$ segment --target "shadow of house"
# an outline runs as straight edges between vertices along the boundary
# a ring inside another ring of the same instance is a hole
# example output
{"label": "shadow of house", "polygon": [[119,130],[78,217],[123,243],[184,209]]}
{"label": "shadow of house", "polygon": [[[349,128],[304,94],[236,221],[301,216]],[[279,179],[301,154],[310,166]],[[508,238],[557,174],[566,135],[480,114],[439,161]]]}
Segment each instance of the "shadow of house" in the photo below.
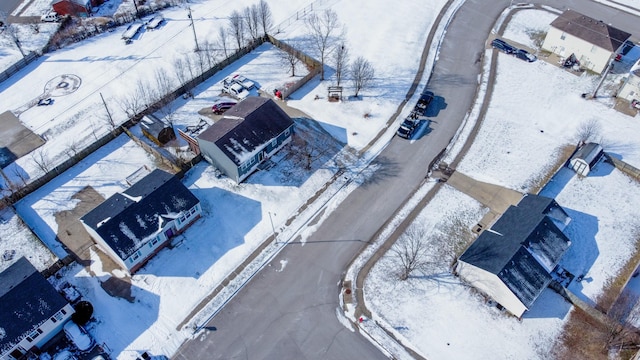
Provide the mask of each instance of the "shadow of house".
{"label": "shadow of house", "polygon": [[172,174],[156,169],[122,193],[116,193],[80,219],[82,224],[97,244],[118,264],[131,273],[133,273],[170,242],[171,238],[182,232],[201,216],[201,208],[199,200]]}
{"label": "shadow of house", "polygon": [[464,280],[493,299],[509,312],[519,318],[527,311],[552,280],[551,273],[570,246],[571,242],[562,232],[571,219],[555,200],[541,196],[531,194],[524,196],[516,206],[510,206],[491,228],[484,231],[458,259],[455,271]]}
{"label": "shadow of house", "polygon": [[197,139],[199,150],[205,160],[213,165],[239,184],[252,173],[257,170],[259,165],[291,141],[294,125],[292,120],[273,100],[260,97],[249,97],[227,111],[221,119],[199,135]]}
{"label": "shadow of house", "polygon": [[37,354],[43,346],[61,330],[64,323],[70,319],[75,310],[36,269],[26,258],[22,257],[0,274],[0,304],[3,309],[0,313],[0,325],[3,330],[0,340],[0,359],[24,359],[30,354]]}

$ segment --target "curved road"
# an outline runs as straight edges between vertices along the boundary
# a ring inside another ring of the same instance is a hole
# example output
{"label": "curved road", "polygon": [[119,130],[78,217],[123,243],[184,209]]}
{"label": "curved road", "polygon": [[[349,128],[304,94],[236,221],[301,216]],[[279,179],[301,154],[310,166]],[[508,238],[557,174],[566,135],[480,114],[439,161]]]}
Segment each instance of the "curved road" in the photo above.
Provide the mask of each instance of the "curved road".
{"label": "curved road", "polygon": [[[331,213],[304,245],[291,243],[271,262],[275,266],[264,267],[206,326],[213,331],[204,330],[196,339],[185,342],[173,359],[385,359],[384,355],[365,338],[343,326],[337,319],[339,284],[343,272],[349,262],[377,232],[421,183],[427,171],[427,166],[450,141],[475,100],[486,39],[499,15],[510,2],[505,0],[468,0],[457,12],[448,29],[428,87],[438,96],[431,109],[438,108],[439,112],[433,116],[432,131],[416,141],[409,142],[395,137],[375,161],[381,168],[372,180],[352,192],[335,211]],[[635,17],[600,4],[577,0],[563,2],[565,6],[610,23],[635,34],[640,34],[640,24]],[[279,272],[281,260],[289,261],[283,271]],[[540,1],[545,4],[558,6],[557,1]]]}

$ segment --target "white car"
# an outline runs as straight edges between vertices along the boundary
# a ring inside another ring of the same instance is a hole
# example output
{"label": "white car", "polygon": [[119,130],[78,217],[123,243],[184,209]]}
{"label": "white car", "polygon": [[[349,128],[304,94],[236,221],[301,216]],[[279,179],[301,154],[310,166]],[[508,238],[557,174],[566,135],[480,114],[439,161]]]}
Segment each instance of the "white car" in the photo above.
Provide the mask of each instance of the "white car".
{"label": "white car", "polygon": [[242,100],[249,96],[249,93],[244,87],[237,83],[226,83],[224,84],[223,85],[223,92],[225,92],[239,99],[240,100]]}
{"label": "white car", "polygon": [[44,22],[58,22],[60,19],[59,15],[55,12],[51,12],[47,14],[41,16],[41,21]]}
{"label": "white car", "polygon": [[67,337],[80,351],[84,351],[89,350],[93,346],[94,342],[88,333],[80,326],[76,324],[72,321],[68,321],[64,326],[63,329]]}
{"label": "white car", "polygon": [[250,90],[255,87],[255,83],[254,82],[239,74],[235,74],[234,76],[233,74],[232,80],[237,83],[244,87],[245,89]]}

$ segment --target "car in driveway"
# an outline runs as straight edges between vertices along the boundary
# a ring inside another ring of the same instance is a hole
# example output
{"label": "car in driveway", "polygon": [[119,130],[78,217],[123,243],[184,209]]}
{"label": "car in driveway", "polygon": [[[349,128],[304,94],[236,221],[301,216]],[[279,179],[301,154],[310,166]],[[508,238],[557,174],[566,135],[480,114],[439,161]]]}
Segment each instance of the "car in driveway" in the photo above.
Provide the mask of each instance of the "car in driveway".
{"label": "car in driveway", "polygon": [[496,38],[492,41],[491,46],[496,49],[500,50],[506,53],[507,54],[515,54],[518,49],[512,45],[501,39]]}
{"label": "car in driveway", "polygon": [[249,96],[249,92],[241,85],[237,83],[233,82],[231,83],[224,83],[223,85],[223,89],[222,91],[240,100],[242,100]]}
{"label": "car in driveway", "polygon": [[60,21],[60,16],[55,12],[50,12],[50,13],[43,15],[40,18],[42,22],[56,22]]}
{"label": "car in driveway", "polygon": [[253,89],[255,87],[255,83],[247,78],[239,74],[235,74],[231,78],[233,82],[235,82],[239,84],[246,89],[249,90]]}
{"label": "car in driveway", "polygon": [[537,57],[534,55],[523,49],[519,49],[515,52],[515,56],[519,59],[529,62],[533,62],[537,60]]}
{"label": "car in driveway", "polygon": [[216,97],[212,106],[212,112],[217,115],[219,115],[223,113],[227,110],[236,105],[238,101],[235,99],[229,97],[219,96],[221,97]]}
{"label": "car in driveway", "polygon": [[86,330],[72,321],[68,321],[63,327],[64,332],[67,338],[81,351],[86,351],[92,348],[94,344],[94,340],[86,331]]}

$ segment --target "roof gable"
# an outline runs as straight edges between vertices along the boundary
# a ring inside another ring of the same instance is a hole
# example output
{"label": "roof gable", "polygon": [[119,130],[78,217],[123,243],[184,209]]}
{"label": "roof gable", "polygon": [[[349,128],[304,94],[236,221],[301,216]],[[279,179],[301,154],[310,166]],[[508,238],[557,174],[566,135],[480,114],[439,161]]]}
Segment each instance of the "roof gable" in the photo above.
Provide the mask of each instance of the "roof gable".
{"label": "roof gable", "polygon": [[614,52],[632,35],[603,22],[584,15],[572,10],[567,10],[551,23],[551,26],[559,30],[575,36],[592,44],[612,52]]}
{"label": "roof gable", "polygon": [[225,112],[224,117],[199,135],[198,139],[214,143],[230,159],[237,165],[241,165],[245,161],[257,150],[293,125],[291,118],[271,99],[259,97],[249,97]]}
{"label": "roof gable", "polygon": [[104,240],[123,260],[127,258],[145,244],[149,238],[156,235],[162,228],[166,219],[174,219],[181,211],[190,209],[200,201],[181,183],[178,178],[161,170],[157,169],[148,175],[122,193],[116,193],[82,218],[83,223],[95,230]]}
{"label": "roof gable", "polygon": [[2,309],[0,313],[0,329],[4,332],[4,336],[0,336],[0,353],[7,351],[31,332],[65,306],[67,302],[55,289],[35,268],[26,258],[22,257],[0,274],[0,305]]}
{"label": "roof gable", "polygon": [[600,144],[594,143],[586,143],[579,148],[572,157],[571,160],[576,159],[581,159],[585,161],[589,166],[593,166],[603,153],[603,149]]}
{"label": "roof gable", "polygon": [[526,249],[520,247],[511,259],[497,275],[503,282],[528,309],[551,281],[551,277],[545,268],[540,265],[533,255],[529,253]]}

